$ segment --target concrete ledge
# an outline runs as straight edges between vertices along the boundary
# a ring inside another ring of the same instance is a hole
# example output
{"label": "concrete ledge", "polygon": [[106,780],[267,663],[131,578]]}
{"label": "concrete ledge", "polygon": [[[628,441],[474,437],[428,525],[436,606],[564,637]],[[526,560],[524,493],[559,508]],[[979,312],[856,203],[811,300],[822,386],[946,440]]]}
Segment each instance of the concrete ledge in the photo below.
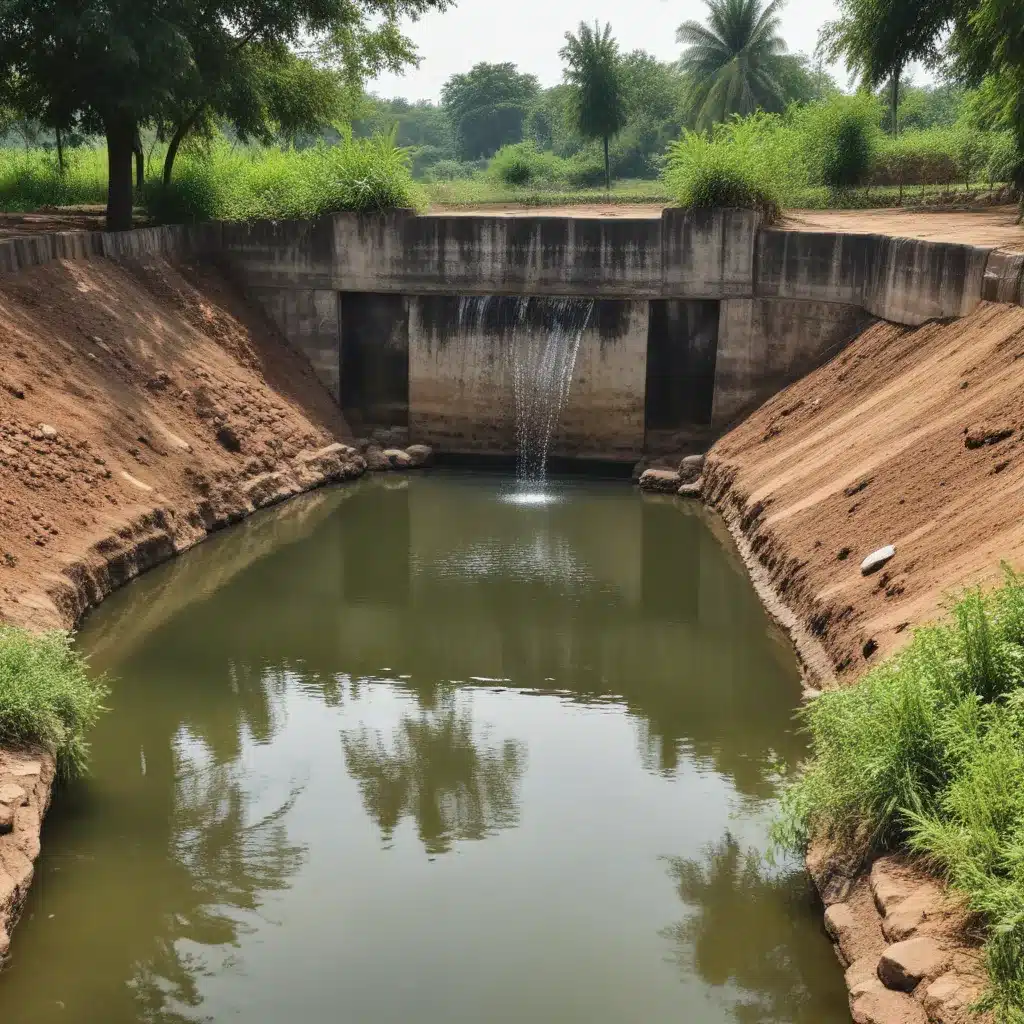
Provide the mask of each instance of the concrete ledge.
{"label": "concrete ledge", "polygon": [[216,258],[247,288],[475,295],[551,295],[630,299],[732,299],[771,298],[857,305],[871,315],[914,327],[930,319],[965,316],[984,298],[1024,303],[1024,258],[970,246],[867,235],[803,232],[763,228],[757,214],[741,210],[688,211],[669,208],[660,219],[605,219],[554,217],[418,216],[406,209],[370,215],[339,214],[312,221],[267,221],[154,227],[119,233],[69,232],[12,238],[0,242],[0,273],[10,273],[59,259],[138,258],[148,254]]}

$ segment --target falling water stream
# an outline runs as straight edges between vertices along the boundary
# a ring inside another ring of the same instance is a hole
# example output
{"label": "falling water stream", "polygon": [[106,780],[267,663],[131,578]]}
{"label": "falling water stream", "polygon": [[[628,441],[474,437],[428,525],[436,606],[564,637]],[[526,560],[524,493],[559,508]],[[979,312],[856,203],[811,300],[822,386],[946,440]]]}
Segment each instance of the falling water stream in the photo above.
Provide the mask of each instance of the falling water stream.
{"label": "falling water stream", "polygon": [[505,353],[514,391],[518,490],[524,498],[543,495],[549,454],[571,386],[583,333],[590,324],[595,304],[593,299],[482,296],[463,298],[460,304],[458,329],[478,336],[495,318],[507,341]]}

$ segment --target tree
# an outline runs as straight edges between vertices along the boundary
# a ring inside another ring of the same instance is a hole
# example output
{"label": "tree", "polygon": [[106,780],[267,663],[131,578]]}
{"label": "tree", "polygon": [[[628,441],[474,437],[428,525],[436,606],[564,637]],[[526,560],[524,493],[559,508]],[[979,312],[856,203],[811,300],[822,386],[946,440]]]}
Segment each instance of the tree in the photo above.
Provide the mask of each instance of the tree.
{"label": "tree", "polygon": [[449,0],[253,0],[244,4],[223,0],[0,0],[0,76],[18,82],[20,90],[46,96],[46,123],[60,128],[65,120],[76,118],[106,136],[108,159],[107,229],[126,229],[132,225],[132,162],[139,125],[180,116],[175,134],[187,135],[186,123],[222,109],[254,84],[271,66],[278,72],[298,70],[284,52],[313,45],[323,61],[333,60],[344,74],[354,79],[366,67],[409,61],[412,46],[398,30],[399,18],[448,7]]}
{"label": "tree", "polygon": [[522,141],[525,120],[538,95],[539,88],[536,76],[519,73],[514,63],[495,64],[478,63],[468,73],[453,75],[445,84],[442,91],[442,103],[453,127],[460,160],[474,160],[492,156],[502,146]]}
{"label": "tree", "polygon": [[844,59],[849,69],[867,88],[874,89],[887,82],[889,91],[890,124],[894,138],[899,134],[899,109],[901,76],[908,64],[918,61],[933,65],[939,61],[938,39],[951,18],[956,0],[865,0],[839,0],[840,18],[823,26],[819,42],[819,51],[831,61]]}
{"label": "tree", "polygon": [[617,43],[611,34],[611,24],[605,24],[603,31],[597,22],[591,27],[581,21],[577,35],[566,32],[566,44],[559,53],[567,65],[564,75],[567,83],[574,87],[573,106],[577,129],[584,138],[603,140],[606,190],[610,190],[609,140],[625,126],[627,121],[622,76],[622,66]]}
{"label": "tree", "polygon": [[[1015,184],[1024,191],[1024,6],[1016,0],[840,0],[840,18],[826,27],[820,47],[829,55],[842,56],[869,86],[890,82],[892,103],[899,103],[899,78],[908,62],[916,60],[935,65],[943,60],[960,83],[977,86],[988,80],[990,97],[995,101],[1001,121],[1013,129],[1017,151]],[[893,113],[893,127],[898,128],[898,106]]]}
{"label": "tree", "polygon": [[780,20],[779,15],[785,0],[772,0],[766,6],[759,0],[705,0],[709,13],[707,26],[691,19],[677,29],[677,41],[686,47],[680,65],[692,78],[691,109],[697,128],[706,128],[735,114],[746,116],[760,109],[772,112],[784,110],[788,100],[784,83],[793,70],[786,58],[786,44],[779,34]]}

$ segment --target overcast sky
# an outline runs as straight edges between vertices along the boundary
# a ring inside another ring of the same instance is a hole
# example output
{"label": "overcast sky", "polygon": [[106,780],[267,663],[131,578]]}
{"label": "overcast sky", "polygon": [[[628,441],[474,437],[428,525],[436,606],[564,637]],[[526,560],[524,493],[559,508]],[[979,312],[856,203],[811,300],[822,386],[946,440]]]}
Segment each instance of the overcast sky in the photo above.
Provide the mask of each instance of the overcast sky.
{"label": "overcast sky", "polygon": [[[443,82],[453,74],[466,71],[477,62],[514,62],[521,71],[536,74],[543,87],[559,83],[563,69],[558,55],[566,30],[575,30],[580,20],[610,22],[623,52],[641,48],[666,61],[678,58],[680,50],[674,39],[677,26],[687,19],[705,20],[706,8],[702,0],[512,0],[458,0],[457,6],[442,14],[430,14],[407,28],[422,57],[420,68],[410,68],[403,76],[385,75],[370,84],[370,90],[386,97],[403,96],[408,99],[439,99]],[[790,0],[782,15],[782,33],[791,51],[813,52],[821,25],[836,15],[834,0]],[[839,73],[839,85],[847,87],[845,72]]]}

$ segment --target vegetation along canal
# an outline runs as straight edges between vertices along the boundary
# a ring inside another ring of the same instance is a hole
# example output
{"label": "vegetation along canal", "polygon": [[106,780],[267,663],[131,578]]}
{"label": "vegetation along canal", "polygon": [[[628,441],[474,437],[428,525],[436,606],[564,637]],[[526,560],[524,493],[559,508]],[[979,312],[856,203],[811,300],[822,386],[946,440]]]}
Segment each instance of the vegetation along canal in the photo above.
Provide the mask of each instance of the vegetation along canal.
{"label": "vegetation along canal", "polygon": [[231,530],[113,596],[86,623],[79,642],[111,680],[110,712],[93,733],[92,774],[57,795],[11,966],[0,978],[5,1020],[38,1022],[411,1022],[539,1021],[830,1024],[849,1020],[844,983],[802,869],[763,861],[778,764],[794,765],[805,751],[791,719],[801,690],[792,651],[761,608],[741,565],[703,512],[602,482],[556,482],[544,502],[524,500],[504,478],[438,473],[410,479],[380,478],[302,498]]}

